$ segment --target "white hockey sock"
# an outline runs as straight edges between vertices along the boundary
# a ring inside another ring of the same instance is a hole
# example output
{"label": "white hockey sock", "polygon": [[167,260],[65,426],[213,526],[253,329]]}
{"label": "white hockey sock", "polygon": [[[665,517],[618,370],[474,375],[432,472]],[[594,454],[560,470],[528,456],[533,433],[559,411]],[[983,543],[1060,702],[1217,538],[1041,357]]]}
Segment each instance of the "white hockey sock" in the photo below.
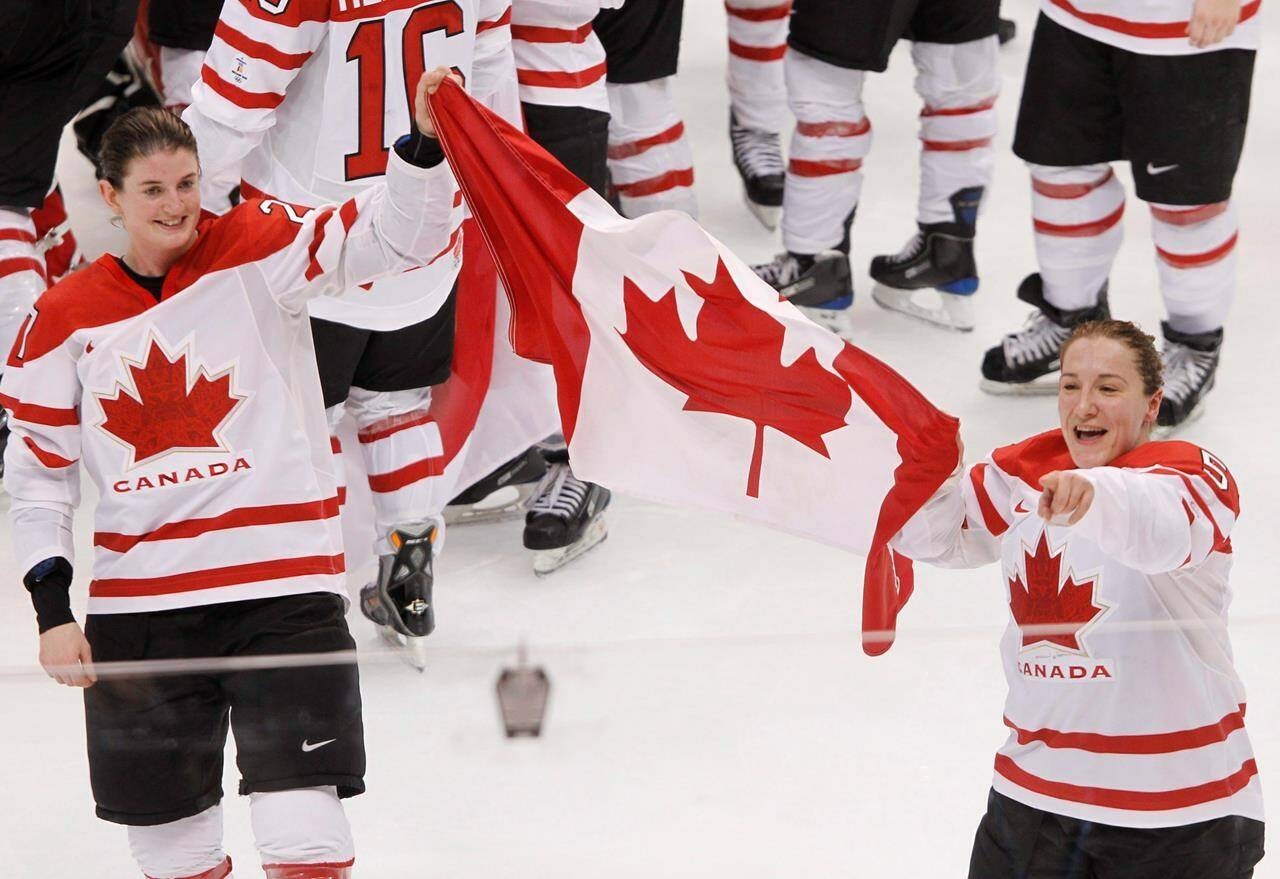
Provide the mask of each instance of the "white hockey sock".
{"label": "white hockey sock", "polygon": [[732,108],[739,124],[752,129],[779,133],[785,128],[787,95],[783,66],[791,0],[726,0],[728,32],[728,48],[727,83]]}
{"label": "white hockey sock", "polygon": [[346,504],[347,486],[341,441],[338,436],[338,428],[345,414],[345,407],[342,402],[326,409],[326,418],[330,434],[331,458],[336,488],[337,499],[340,507]]}
{"label": "white hockey sock", "polygon": [[1229,200],[1213,204],[1194,206],[1150,205],[1153,221],[1152,227],[1160,284],[1170,326],[1179,333],[1203,333],[1222,328],[1235,295],[1237,267],[1236,247],[1238,224],[1234,203]]}
{"label": "white hockey sock", "polygon": [[952,45],[918,42],[912,44],[912,57],[917,70],[915,88],[925,104],[920,116],[921,170],[918,219],[920,223],[954,222],[955,216],[949,198],[959,190],[975,187],[989,188],[995,163],[995,152],[992,142],[997,129],[995,105],[1000,86],[997,37],[992,36],[981,40]]}
{"label": "white hockey sock", "polygon": [[334,787],[328,786],[250,794],[251,828],[267,879],[350,879],[355,855],[350,826]]}
{"label": "white hockey sock", "polygon": [[610,111],[608,158],[610,172],[624,215],[633,218],[659,210],[671,209],[680,210],[696,217],[697,205],[693,190],[694,173],[691,149],[684,135],[684,125],[675,106],[671,86],[671,76],[643,83],[625,84],[608,83]]}
{"label": "white hockey sock", "polygon": [[128,838],[133,857],[147,879],[225,879],[230,876],[231,863],[222,847],[223,824],[222,809],[220,803],[190,817],[157,825],[128,827]]}
{"label": "white hockey sock", "polygon": [[1047,302],[1061,309],[1076,310],[1096,305],[1099,291],[1108,278],[1112,264],[1123,240],[1124,188],[1106,163],[1086,166],[1056,167],[1029,165],[1033,187],[1032,209],[1037,259]]}
{"label": "white hockey sock", "polygon": [[792,252],[810,254],[835,247],[844,235],[843,222],[858,203],[862,184],[861,165],[871,146],[871,126],[860,99],[865,72],[845,69],[789,49],[785,59],[788,100],[798,122],[791,142],[784,196],[784,211],[781,225],[783,245]]}

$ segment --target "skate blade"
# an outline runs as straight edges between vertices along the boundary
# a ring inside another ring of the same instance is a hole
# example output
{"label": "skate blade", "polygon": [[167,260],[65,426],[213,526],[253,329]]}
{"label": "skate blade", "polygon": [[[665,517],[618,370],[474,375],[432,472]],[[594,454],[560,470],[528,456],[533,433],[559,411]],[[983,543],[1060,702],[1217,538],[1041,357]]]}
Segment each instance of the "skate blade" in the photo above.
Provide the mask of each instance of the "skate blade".
{"label": "skate blade", "polygon": [[744,192],[744,200],[749,210],[767,230],[773,231],[777,229],[782,213],[782,206],[763,205],[752,201]]}
{"label": "skate blade", "polygon": [[381,640],[389,646],[395,649],[398,656],[419,672],[425,671],[427,664],[427,638],[406,636],[399,633],[389,626],[378,625],[378,630]]}
{"label": "skate blade", "polygon": [[[445,526],[454,526],[503,522],[524,516],[527,512],[529,503],[536,492],[538,482],[505,487],[477,504],[447,506],[444,512]],[[495,502],[489,503],[496,495],[500,495]]]}
{"label": "skate blade", "polygon": [[1050,376],[1024,383],[998,382],[983,378],[979,385],[981,390],[989,394],[1000,396],[1044,396],[1057,394],[1058,388],[1058,377],[1056,373]]}
{"label": "skate blade", "polygon": [[851,318],[851,308],[839,309],[827,309],[808,306],[797,306],[803,314],[815,323],[834,333],[847,341],[853,341],[853,326]]}
{"label": "skate blade", "polygon": [[[971,295],[962,295],[930,290],[904,290],[877,283],[872,290],[872,299],[883,308],[901,313],[918,320],[956,332],[971,332],[975,325]],[[932,308],[915,301],[916,294],[934,295],[939,301],[939,307]]]}
{"label": "skate blade", "polygon": [[597,516],[590,524],[578,541],[566,547],[552,550],[540,550],[535,552],[533,566],[535,575],[541,577],[552,573],[585,554],[603,542],[608,536],[607,524],[603,516]]}

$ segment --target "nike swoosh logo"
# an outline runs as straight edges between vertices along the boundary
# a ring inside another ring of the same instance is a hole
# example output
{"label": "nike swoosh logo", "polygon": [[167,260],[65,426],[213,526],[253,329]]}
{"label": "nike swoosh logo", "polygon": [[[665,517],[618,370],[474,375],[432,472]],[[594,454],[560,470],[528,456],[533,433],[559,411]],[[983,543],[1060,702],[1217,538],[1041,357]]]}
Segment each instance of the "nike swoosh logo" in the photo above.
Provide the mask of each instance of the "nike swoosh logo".
{"label": "nike swoosh logo", "polygon": [[1030,510],[1024,508],[1023,504],[1020,500],[1015,506],[1014,512],[1018,514],[1026,514],[1030,512]]}
{"label": "nike swoosh logo", "polygon": [[301,745],[301,749],[304,753],[313,751],[333,742],[337,739],[330,739],[312,744],[305,740]]}
{"label": "nike swoosh logo", "polygon": [[1178,167],[1178,164],[1174,164],[1158,167],[1149,162],[1147,165],[1146,170],[1148,175],[1153,176],[1159,175]]}

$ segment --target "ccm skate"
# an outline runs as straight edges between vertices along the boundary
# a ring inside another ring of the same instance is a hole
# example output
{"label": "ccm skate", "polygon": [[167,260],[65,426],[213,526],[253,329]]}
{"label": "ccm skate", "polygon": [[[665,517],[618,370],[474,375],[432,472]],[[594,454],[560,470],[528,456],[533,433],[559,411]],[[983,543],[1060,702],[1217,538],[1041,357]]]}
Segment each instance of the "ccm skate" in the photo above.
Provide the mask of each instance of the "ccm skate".
{"label": "ccm skate", "polygon": [[576,479],[569,464],[567,450],[556,450],[545,453],[549,467],[539,486],[526,518],[523,540],[525,548],[535,551],[534,571],[539,577],[551,573],[584,554],[605,540],[608,532],[604,512],[611,500],[611,493],[602,486]]}

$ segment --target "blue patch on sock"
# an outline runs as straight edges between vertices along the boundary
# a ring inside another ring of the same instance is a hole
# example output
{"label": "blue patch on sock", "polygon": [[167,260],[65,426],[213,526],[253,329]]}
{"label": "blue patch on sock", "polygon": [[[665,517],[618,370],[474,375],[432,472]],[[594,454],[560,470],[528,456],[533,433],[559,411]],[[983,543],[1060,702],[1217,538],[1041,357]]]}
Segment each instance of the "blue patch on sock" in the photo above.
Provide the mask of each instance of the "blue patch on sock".
{"label": "blue patch on sock", "polygon": [[976,292],[979,286],[979,280],[976,276],[957,280],[944,285],[940,285],[937,289],[943,292],[961,295],[971,295]]}
{"label": "blue patch on sock", "polygon": [[849,294],[820,304],[807,307],[831,310],[843,310],[851,307],[853,300],[853,295]]}

